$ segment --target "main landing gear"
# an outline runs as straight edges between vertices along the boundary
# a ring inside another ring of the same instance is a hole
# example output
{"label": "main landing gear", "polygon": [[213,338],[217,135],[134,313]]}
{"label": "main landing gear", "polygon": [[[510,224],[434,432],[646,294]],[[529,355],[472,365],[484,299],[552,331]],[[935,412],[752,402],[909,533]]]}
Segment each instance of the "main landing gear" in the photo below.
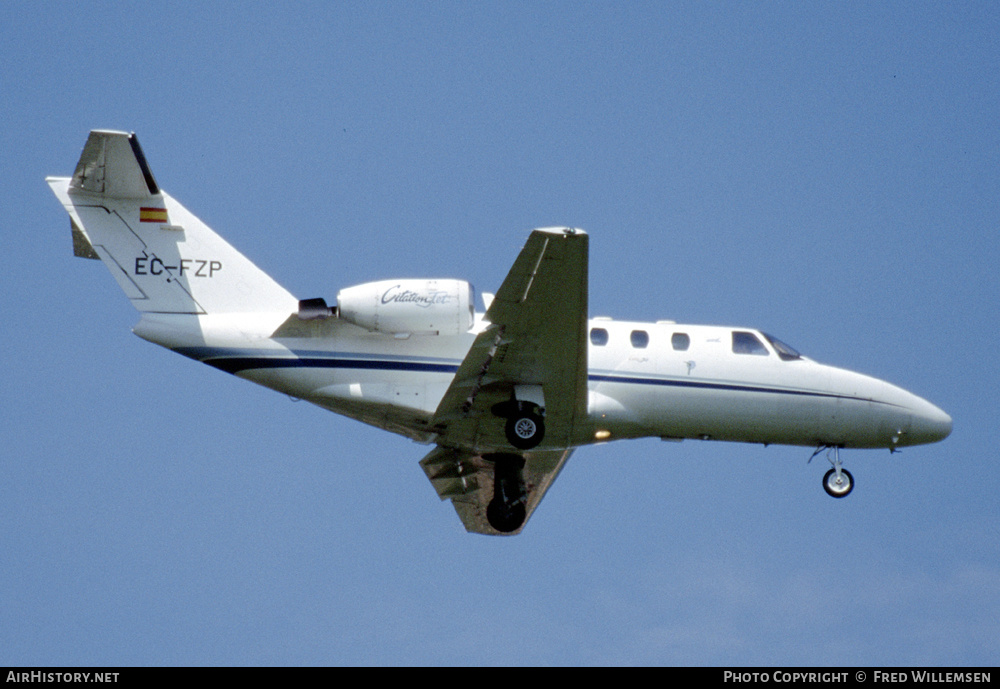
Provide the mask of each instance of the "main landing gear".
{"label": "main landing gear", "polygon": [[523,478],[524,458],[518,455],[507,454],[484,455],[484,459],[494,462],[494,496],[487,507],[486,514],[489,524],[499,532],[508,533],[515,531],[522,526],[526,518],[526,508],[527,496]]}
{"label": "main landing gear", "polygon": [[820,446],[813,454],[809,461],[825,449],[827,457],[833,468],[827,471],[823,478],[823,486],[827,494],[835,498],[843,498],[852,492],[854,485],[853,477],[848,470],[842,468],[842,463],[839,456],[839,446]]}
{"label": "main landing gear", "polygon": [[494,414],[506,418],[505,433],[508,442],[514,447],[520,450],[530,450],[542,442],[545,433],[544,418],[544,412],[535,404],[513,399],[508,402],[496,405],[493,410]]}

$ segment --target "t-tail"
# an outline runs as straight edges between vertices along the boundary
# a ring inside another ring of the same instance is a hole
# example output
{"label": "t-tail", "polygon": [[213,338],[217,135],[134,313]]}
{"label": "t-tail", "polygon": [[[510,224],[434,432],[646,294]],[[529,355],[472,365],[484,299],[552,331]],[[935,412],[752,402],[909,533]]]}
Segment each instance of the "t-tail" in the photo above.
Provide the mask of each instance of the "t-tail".
{"label": "t-tail", "polygon": [[144,315],[177,314],[203,315],[252,313],[290,313],[296,311],[299,302],[288,292],[158,186],[134,134],[114,131],[92,130],[72,177],[51,177],[46,180],[70,216],[75,255],[102,260],[134,306]]}

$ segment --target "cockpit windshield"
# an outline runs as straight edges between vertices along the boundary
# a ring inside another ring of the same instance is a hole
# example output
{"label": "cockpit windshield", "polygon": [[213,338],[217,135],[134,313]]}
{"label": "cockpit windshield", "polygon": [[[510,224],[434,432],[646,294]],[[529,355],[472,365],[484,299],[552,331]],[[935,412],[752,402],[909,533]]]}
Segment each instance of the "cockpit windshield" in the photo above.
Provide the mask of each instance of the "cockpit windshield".
{"label": "cockpit windshield", "polygon": [[774,337],[766,333],[762,333],[778,354],[781,360],[786,361],[798,360],[802,358],[800,353],[795,349]]}

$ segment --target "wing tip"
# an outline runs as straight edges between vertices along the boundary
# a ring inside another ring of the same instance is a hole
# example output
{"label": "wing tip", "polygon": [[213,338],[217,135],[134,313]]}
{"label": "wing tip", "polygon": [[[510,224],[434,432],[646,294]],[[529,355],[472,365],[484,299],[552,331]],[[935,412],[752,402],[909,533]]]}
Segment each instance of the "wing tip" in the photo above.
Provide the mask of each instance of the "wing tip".
{"label": "wing tip", "polygon": [[536,228],[532,231],[542,233],[560,235],[576,236],[577,235],[587,235],[587,232],[581,229],[565,226],[553,226],[549,227],[542,227]]}

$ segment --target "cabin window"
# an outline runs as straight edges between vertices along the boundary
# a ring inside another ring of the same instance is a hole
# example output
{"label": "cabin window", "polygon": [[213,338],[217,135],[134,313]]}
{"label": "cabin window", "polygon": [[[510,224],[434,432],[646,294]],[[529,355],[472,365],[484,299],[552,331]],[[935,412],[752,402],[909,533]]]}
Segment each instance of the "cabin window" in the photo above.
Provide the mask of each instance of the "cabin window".
{"label": "cabin window", "polygon": [[690,345],[690,337],[684,333],[674,333],[671,338],[671,343],[674,350],[679,351],[686,351]]}
{"label": "cabin window", "polygon": [[633,348],[646,348],[649,343],[649,336],[647,332],[642,330],[635,330],[631,332],[630,339]]}
{"label": "cabin window", "polygon": [[602,328],[593,328],[590,332],[590,339],[592,344],[596,346],[605,346],[608,342],[609,338],[608,331]]}
{"label": "cabin window", "polygon": [[759,339],[752,332],[737,331],[732,332],[732,348],[734,353],[766,356],[770,354],[767,349]]}

